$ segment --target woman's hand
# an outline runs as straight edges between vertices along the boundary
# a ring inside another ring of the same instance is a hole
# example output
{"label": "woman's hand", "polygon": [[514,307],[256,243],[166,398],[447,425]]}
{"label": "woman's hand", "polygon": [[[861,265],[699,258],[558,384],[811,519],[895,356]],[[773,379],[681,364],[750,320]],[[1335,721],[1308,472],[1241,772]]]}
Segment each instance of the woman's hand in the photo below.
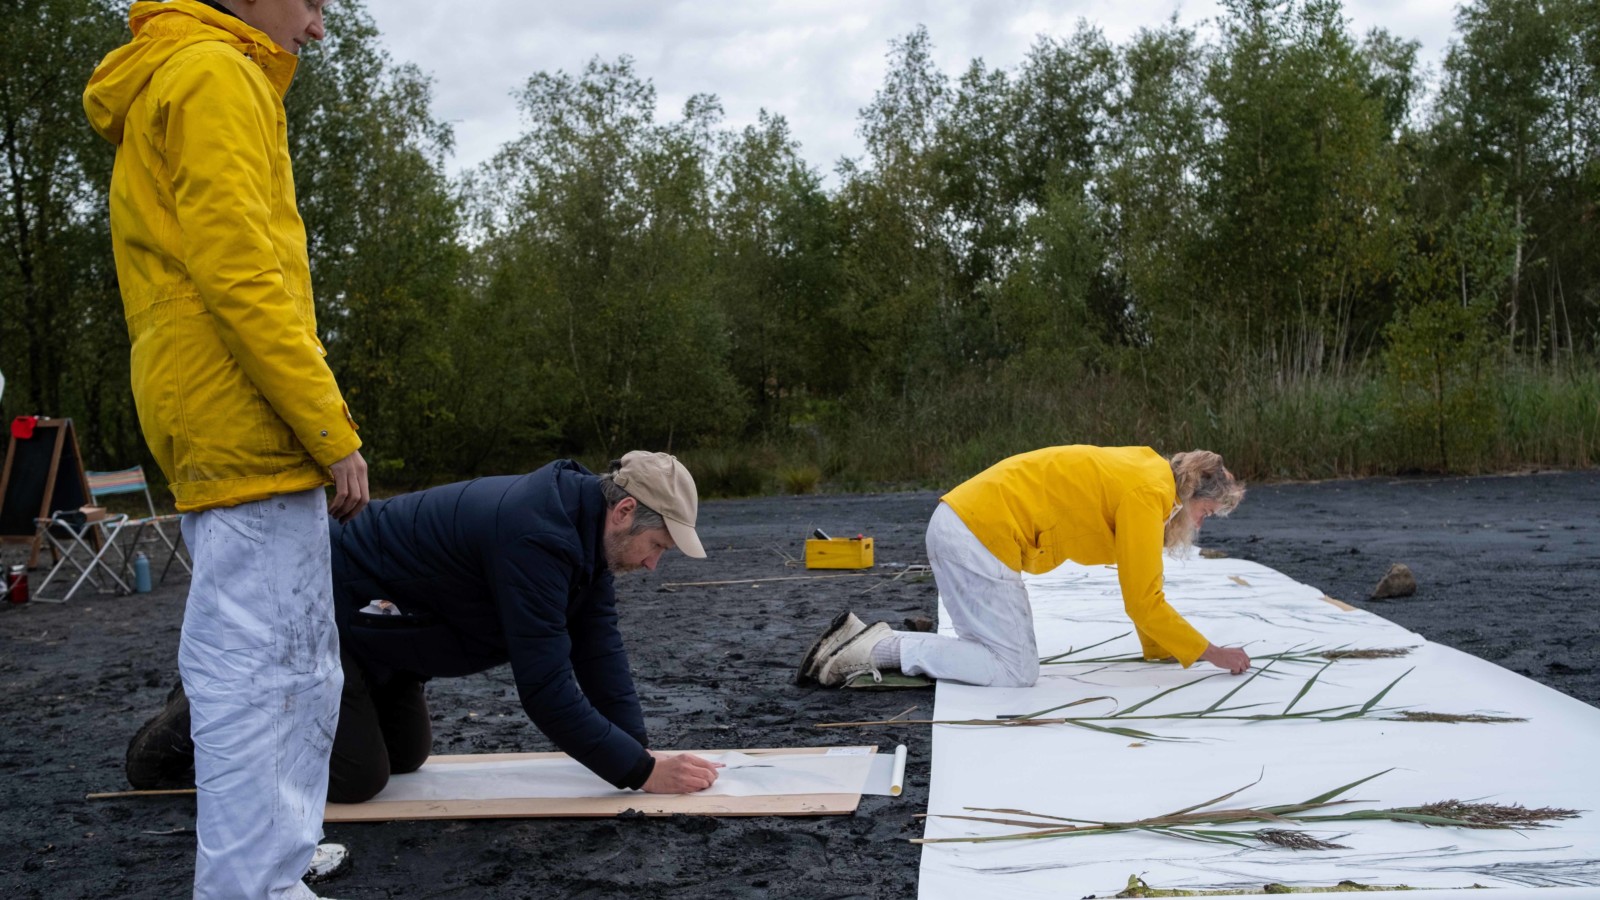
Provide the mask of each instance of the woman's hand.
{"label": "woman's hand", "polygon": [[1220,668],[1227,669],[1231,674],[1238,675],[1248,670],[1252,664],[1249,657],[1242,649],[1229,647],[1218,647],[1212,644],[1208,644],[1207,649],[1201,654],[1200,659]]}

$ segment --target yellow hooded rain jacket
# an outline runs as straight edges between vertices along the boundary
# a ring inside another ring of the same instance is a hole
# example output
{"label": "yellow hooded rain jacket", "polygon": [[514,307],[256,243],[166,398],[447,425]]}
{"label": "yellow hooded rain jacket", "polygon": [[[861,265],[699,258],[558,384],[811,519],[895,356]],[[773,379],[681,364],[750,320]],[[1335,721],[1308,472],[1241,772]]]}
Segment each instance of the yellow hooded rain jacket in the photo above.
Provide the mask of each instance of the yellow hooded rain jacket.
{"label": "yellow hooded rain jacket", "polygon": [[1177,505],[1175,481],[1168,461],[1147,447],[1104,448],[1080,445],[1047,448],[1007,458],[952,490],[942,498],[993,555],[1015,571],[1040,575],[1069,560],[1084,565],[1116,564],[1125,607],[1136,628],[1147,659],[1174,657],[1185,667],[1191,666],[1210,643],[1165,600],[1163,585],[1164,526]]}
{"label": "yellow hooded rain jacket", "polygon": [[167,477],[180,512],[227,506],[327,484],[327,468],[362,445],[316,334],[305,229],[297,210],[282,99],[295,72],[296,58],[246,23],[192,0],[134,3],[130,15],[133,40],[107,56],[95,70],[83,99],[94,130],[118,147],[109,198],[118,278],[132,345],[132,384],[143,434]]}

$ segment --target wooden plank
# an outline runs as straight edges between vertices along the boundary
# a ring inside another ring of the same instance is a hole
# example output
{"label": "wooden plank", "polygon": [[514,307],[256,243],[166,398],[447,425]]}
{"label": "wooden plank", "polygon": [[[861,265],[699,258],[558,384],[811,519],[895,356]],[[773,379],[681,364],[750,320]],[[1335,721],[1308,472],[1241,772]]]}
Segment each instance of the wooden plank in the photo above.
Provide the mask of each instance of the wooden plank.
{"label": "wooden plank", "polygon": [[[692,815],[725,816],[811,816],[851,814],[859,806],[860,794],[767,795],[763,796],[707,796],[703,794],[666,795],[636,792],[623,796],[584,798],[514,798],[490,800],[374,801],[358,804],[326,804],[325,822],[357,822],[436,819],[580,817],[610,817],[631,811],[649,816]],[[434,756],[426,762],[429,767],[457,764],[565,758],[562,753],[506,753]],[[754,756],[796,755],[821,755],[839,748],[820,747],[814,748],[768,748],[729,750],[654,751],[661,755],[683,752],[700,754],[736,752]],[[853,748],[876,754],[876,745]]]}
{"label": "wooden plank", "polygon": [[1323,595],[1320,599],[1344,611],[1355,611],[1357,608],[1349,604],[1326,595]]}

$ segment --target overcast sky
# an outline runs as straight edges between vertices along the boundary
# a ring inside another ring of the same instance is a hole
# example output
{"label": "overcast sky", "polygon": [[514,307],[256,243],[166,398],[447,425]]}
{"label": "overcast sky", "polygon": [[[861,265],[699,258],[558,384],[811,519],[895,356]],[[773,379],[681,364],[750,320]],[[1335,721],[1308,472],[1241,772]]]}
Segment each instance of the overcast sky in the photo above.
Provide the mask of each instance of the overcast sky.
{"label": "overcast sky", "polygon": [[[690,94],[709,93],[720,97],[729,128],[752,124],[762,108],[785,116],[809,163],[827,174],[839,158],[863,153],[856,131],[857,114],[882,84],[889,42],[922,24],[928,27],[939,66],[954,79],[978,56],[995,68],[1015,69],[1039,34],[1068,36],[1084,18],[1119,45],[1143,28],[1157,28],[1175,13],[1185,25],[1200,26],[1220,10],[1215,0],[995,0],[958,2],[925,0],[580,0],[576,3],[517,0],[375,0],[368,5],[395,60],[416,63],[434,78],[434,113],[454,126],[457,144],[451,168],[455,171],[480,164],[520,131],[521,122],[511,93],[537,71],[579,72],[590,59],[632,56],[639,75],[653,82],[658,96],[657,119],[676,119]],[[1345,9],[1355,35],[1377,26],[1421,43],[1423,62],[1436,68],[1453,30],[1455,0],[1347,0]]]}

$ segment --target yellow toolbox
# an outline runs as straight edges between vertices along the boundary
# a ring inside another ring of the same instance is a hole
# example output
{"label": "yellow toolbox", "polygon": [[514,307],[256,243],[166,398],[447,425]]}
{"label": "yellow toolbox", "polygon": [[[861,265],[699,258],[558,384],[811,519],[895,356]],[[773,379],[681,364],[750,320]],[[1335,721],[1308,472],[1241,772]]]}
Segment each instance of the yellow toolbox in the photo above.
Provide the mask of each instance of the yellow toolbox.
{"label": "yellow toolbox", "polygon": [[874,567],[873,538],[859,536],[854,538],[806,539],[806,569],[861,569]]}

